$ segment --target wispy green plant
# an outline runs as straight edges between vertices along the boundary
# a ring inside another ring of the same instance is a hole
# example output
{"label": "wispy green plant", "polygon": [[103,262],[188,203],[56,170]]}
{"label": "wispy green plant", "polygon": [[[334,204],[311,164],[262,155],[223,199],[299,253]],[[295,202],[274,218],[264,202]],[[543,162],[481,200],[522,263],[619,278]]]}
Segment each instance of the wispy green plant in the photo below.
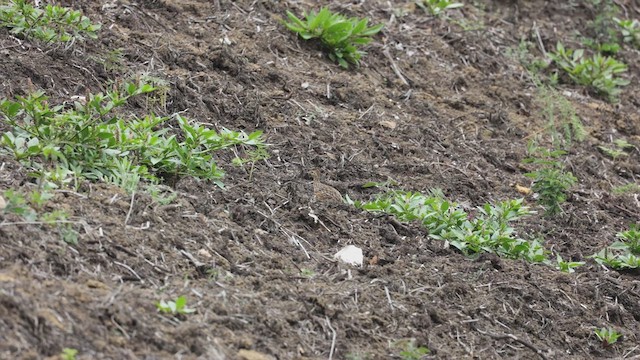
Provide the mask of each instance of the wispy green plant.
{"label": "wispy green plant", "polygon": [[457,8],[463,7],[464,4],[455,2],[448,0],[418,0],[416,4],[427,11],[433,16],[437,17],[449,10]]}
{"label": "wispy green plant", "polygon": [[186,306],[187,300],[185,296],[180,296],[174,300],[176,301],[166,301],[162,300],[156,303],[156,307],[159,312],[166,313],[174,315],[179,314],[188,314],[193,313],[197,310],[189,308]]}
{"label": "wispy green plant", "polygon": [[486,204],[478,208],[473,212],[467,212],[455,203],[449,201],[438,191],[433,191],[426,195],[418,193],[399,191],[391,191],[369,202],[348,201],[357,207],[369,211],[392,214],[402,221],[419,221],[428,229],[430,237],[447,242],[466,255],[472,255],[483,252],[492,252],[504,257],[516,259],[525,259],[532,262],[545,262],[547,252],[537,240],[528,241],[515,236],[515,229],[508,224],[532,213],[523,203],[522,199],[501,202],[496,205]]}
{"label": "wispy green plant", "polygon": [[33,191],[26,196],[22,193],[9,188],[3,194],[6,203],[4,209],[0,209],[0,213],[15,215],[27,224],[41,225],[55,228],[62,239],[66,243],[74,245],[77,244],[79,235],[69,220],[69,214],[62,210],[42,211],[43,206],[53,197],[52,193],[46,190],[37,190]]}
{"label": "wispy green plant", "polygon": [[553,60],[555,64],[567,74],[571,80],[577,84],[590,87],[600,94],[605,95],[611,101],[616,101],[618,96],[621,92],[621,87],[628,85],[630,81],[619,77],[620,74],[626,72],[628,68],[624,63],[620,62],[613,58],[595,54],[589,58],[585,56],[583,49],[573,50],[565,48],[562,43],[558,42],[556,48],[556,52],[549,52],[548,56]]}
{"label": "wispy green plant", "polygon": [[545,214],[550,216],[561,212],[561,204],[566,201],[568,189],[575,184],[577,180],[572,173],[565,170],[563,163],[559,161],[560,157],[567,153],[562,150],[550,150],[538,147],[534,142],[530,142],[528,150],[529,158],[523,160],[524,163],[529,163],[536,166],[535,170],[525,174],[525,175],[533,180],[532,190],[537,194],[537,201],[545,207]]}
{"label": "wispy green plant", "polygon": [[35,7],[25,0],[12,0],[8,4],[0,5],[0,24],[1,26],[10,28],[12,33],[18,35],[43,41],[48,43],[55,42],[73,42],[77,40],[82,40],[86,37],[96,39],[98,31],[102,25],[92,23],[90,19],[82,15],[81,12],[69,8],[48,4],[41,8]]}
{"label": "wispy green plant", "polygon": [[619,195],[638,193],[640,193],[640,185],[635,183],[629,183],[624,185],[615,187],[612,190],[614,194]]}
{"label": "wispy green plant", "polygon": [[629,143],[624,139],[617,139],[613,142],[615,147],[599,146],[598,145],[598,149],[606,155],[614,160],[616,160],[619,158],[628,156],[627,151],[635,148],[635,146]]}
{"label": "wispy green plant", "polygon": [[546,132],[550,135],[552,144],[554,148],[570,148],[574,142],[582,142],[586,137],[586,132],[582,123],[573,106],[569,100],[568,100],[554,88],[545,85],[536,80],[535,81],[538,91],[538,95],[537,100],[540,104],[544,116],[547,122]]}
{"label": "wispy green plant", "polygon": [[360,19],[355,17],[349,18],[337,13],[332,13],[328,8],[323,8],[318,12],[311,11],[304,14],[304,20],[297,17],[292,13],[288,11],[286,13],[289,20],[283,23],[290,30],[296,33],[305,40],[318,39],[327,51],[330,59],[336,62],[343,68],[348,68],[350,64],[357,66],[359,65],[361,57],[367,54],[358,47],[368,44],[374,39],[370,38],[377,33],[383,28],[383,24],[376,25],[371,27],[368,26],[368,18]]}
{"label": "wispy green plant", "polygon": [[127,103],[130,98],[152,92],[154,88],[147,84],[125,84],[124,90],[114,90],[104,94],[89,94],[84,102],[76,102],[74,108],[65,108],[61,105],[51,107],[43,93],[39,92],[12,100],[0,100],[0,113],[12,128],[0,137],[0,145],[28,168],[35,177],[60,186],[69,185],[79,178],[111,182],[132,192],[140,182],[157,184],[163,181],[171,182],[185,176],[189,176],[212,181],[220,186],[224,172],[217,167],[214,157],[216,151],[235,146],[258,147],[264,146],[261,130],[248,134],[225,129],[216,131],[179,115],[175,116],[179,131],[175,134],[169,134],[169,126],[160,126],[173,118],[149,115],[142,118],[135,117],[126,119],[118,116],[115,112]]}

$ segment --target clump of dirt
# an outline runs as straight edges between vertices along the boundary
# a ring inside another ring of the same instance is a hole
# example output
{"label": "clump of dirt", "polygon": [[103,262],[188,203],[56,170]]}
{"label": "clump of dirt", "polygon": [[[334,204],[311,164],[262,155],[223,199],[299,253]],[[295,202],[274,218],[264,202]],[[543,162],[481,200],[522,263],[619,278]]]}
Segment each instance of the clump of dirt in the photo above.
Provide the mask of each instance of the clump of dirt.
{"label": "clump of dirt", "polygon": [[[545,217],[531,194],[525,200],[540,213],[517,223],[520,236],[544,239],[545,246],[566,259],[587,262],[570,275],[549,267],[485,254],[471,259],[431,237],[418,223],[402,224],[389,216],[367,213],[314,192],[313,178],[353,199],[368,200],[378,190],[361,186],[368,182],[392,182],[396,188],[419,191],[440,187],[448,198],[470,207],[521,197],[514,185],[531,185],[526,176],[527,141],[544,132],[547,122],[535,85],[514,54],[524,39],[534,44],[535,54],[554,47],[557,40],[575,43],[573,32],[589,33],[588,22],[596,16],[589,5],[540,1],[516,2],[481,1],[451,12],[450,18],[434,18],[408,3],[371,1],[332,3],[331,9],[386,25],[357,69],[343,70],[279,24],[287,9],[299,14],[315,5],[288,1],[79,0],[63,1],[103,25],[99,40],[76,44],[68,49],[48,46],[12,36],[7,29],[0,30],[2,97],[9,98],[42,89],[54,104],[134,78],[147,77],[164,84],[162,95],[149,102],[131,105],[131,112],[149,111],[166,116],[177,112],[217,128],[264,130],[271,158],[241,167],[231,164],[232,155],[220,155],[219,162],[226,172],[225,189],[189,177],[172,184],[179,197],[166,205],[146,193],[127,193],[111,185],[85,183],[78,189],[61,189],[45,206],[69,212],[80,235],[76,245],[64,243],[49,224],[24,224],[6,214],[0,226],[0,358],[33,359],[58,356],[64,348],[78,349],[78,359],[182,358],[187,359],[399,359],[407,341],[431,349],[426,358],[520,358],[567,359],[640,357],[637,345],[640,328],[640,283],[637,273],[608,270],[588,257],[614,241],[615,234],[640,218],[638,195],[615,195],[611,188],[636,181],[640,172],[640,105],[637,99],[640,64],[637,50],[624,48],[619,56],[629,65],[630,85],[623,89],[619,104],[611,105],[576,86],[561,85],[587,130],[586,140],[573,145],[567,157],[568,168],[579,178],[559,216]],[[0,170],[0,190],[36,188],[23,166],[4,153]],[[622,136],[636,147],[625,159],[611,160],[596,147]],[[184,295],[196,313],[175,316],[159,313],[154,303]],[[366,263],[360,269],[337,262],[332,255],[348,244],[363,248]],[[604,347],[594,334],[594,328],[611,327],[624,335],[616,345]],[[640,15],[632,1],[619,1],[631,19]]]}

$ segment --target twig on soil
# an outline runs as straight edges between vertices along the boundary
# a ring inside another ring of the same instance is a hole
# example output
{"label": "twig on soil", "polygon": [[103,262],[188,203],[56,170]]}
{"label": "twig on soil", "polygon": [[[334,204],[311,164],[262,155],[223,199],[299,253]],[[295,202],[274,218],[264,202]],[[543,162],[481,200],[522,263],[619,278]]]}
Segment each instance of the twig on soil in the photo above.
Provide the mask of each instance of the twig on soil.
{"label": "twig on soil", "polygon": [[123,267],[133,274],[139,281],[143,283],[144,281],[132,268],[127,265],[126,264],[115,261],[113,261],[113,263],[122,267]]}
{"label": "twig on soil", "polygon": [[197,268],[199,268],[205,266],[205,264],[197,260],[193,255],[188,252],[184,250],[180,250],[180,253],[192,262],[193,265]]}
{"label": "twig on soil", "polygon": [[131,200],[129,209],[126,216],[124,223],[124,224],[125,229],[127,225],[131,215],[133,208],[134,201],[135,197],[135,191],[133,191],[131,196]]}
{"label": "twig on soil", "polygon": [[129,335],[115,319],[115,315],[112,315],[111,318],[112,323],[117,327],[127,340],[129,340],[131,339]]}
{"label": "twig on soil", "polygon": [[383,49],[383,53],[387,58],[390,61],[392,69],[396,75],[401,81],[404,85],[409,86],[409,84],[405,77],[402,74],[394,60],[389,52],[388,48]]}
{"label": "twig on soil", "polygon": [[512,340],[523,345],[533,351],[538,355],[544,360],[548,359],[542,350],[538,349],[534,345],[527,341],[519,338],[512,334],[493,334],[489,332],[486,332],[476,328],[476,330],[482,334],[487,335],[494,339],[499,340]]}
{"label": "twig on soil", "polygon": [[304,241],[308,243],[305,239],[293,232],[287,229],[281,224],[276,220],[260,211],[256,209],[256,212],[274,223],[278,227],[281,232],[287,236],[292,243],[301,248],[304,253],[309,260],[311,257],[305,248],[302,244],[300,240]]}
{"label": "twig on soil", "polygon": [[328,317],[324,318],[326,319],[327,326],[328,326],[332,333],[332,339],[330,351],[329,356],[329,360],[332,360],[335,349],[337,334],[336,330],[332,327],[330,321]]}
{"label": "twig on soil", "polygon": [[386,286],[384,287],[386,296],[392,313],[394,312],[394,306],[393,308],[392,300],[388,289]]}
{"label": "twig on soil", "polygon": [[533,28],[535,32],[541,52],[543,53],[546,58],[547,54],[547,53],[541,38],[538,27],[535,21],[534,20]]}

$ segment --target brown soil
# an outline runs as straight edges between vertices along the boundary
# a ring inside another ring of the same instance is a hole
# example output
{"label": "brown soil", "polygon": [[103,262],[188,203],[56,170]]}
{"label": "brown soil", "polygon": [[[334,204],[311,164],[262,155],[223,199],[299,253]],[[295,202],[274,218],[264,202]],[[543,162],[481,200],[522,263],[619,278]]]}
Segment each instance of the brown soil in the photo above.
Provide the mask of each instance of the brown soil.
{"label": "brown soil", "polygon": [[[328,61],[315,46],[303,43],[278,23],[287,9],[299,14],[320,2],[232,0],[81,0],[59,2],[80,10],[103,25],[99,40],[76,44],[70,49],[44,47],[0,31],[0,95],[7,98],[43,89],[55,104],[145,72],[169,82],[165,106],[153,104],[153,111],[165,116],[178,112],[220,128],[264,130],[271,157],[253,167],[234,167],[226,154],[219,158],[227,173],[225,191],[205,182],[184,178],[174,185],[180,195],[171,205],[160,206],[143,192],[132,196],[112,186],[85,183],[76,191],[59,191],[47,207],[68,211],[78,223],[79,245],[67,245],[49,227],[0,223],[0,359],[56,358],[64,348],[76,348],[80,359],[401,359],[402,344],[411,339],[432,351],[426,358],[577,359],[640,358],[640,280],[637,274],[611,271],[586,258],[615,240],[615,234],[640,218],[638,194],[614,195],[611,188],[636,181],[640,173],[639,51],[624,48],[619,57],[628,64],[631,84],[623,90],[620,103],[613,106],[578,86],[562,85],[588,130],[587,140],[573,146],[566,162],[578,179],[560,216],[544,217],[541,211],[517,224],[522,237],[544,237],[546,247],[566,258],[588,262],[571,275],[549,267],[484,255],[471,259],[433,239],[417,224],[405,224],[314,194],[313,170],[319,170],[323,183],[354,199],[367,200],[378,190],[361,188],[365,182],[395,180],[398,188],[419,191],[440,187],[450,199],[472,206],[520,197],[514,185],[530,186],[525,159],[527,140],[544,129],[546,121],[535,88],[522,66],[507,53],[525,39],[537,44],[531,51],[541,57],[540,44],[550,50],[558,39],[576,48],[575,30],[587,35],[595,14],[588,2],[480,1],[450,13],[453,19],[484,26],[466,31],[452,21],[433,19],[407,2],[374,0],[333,2],[332,9],[386,23],[358,70],[345,71]],[[0,171],[0,190],[34,188],[24,168],[4,154]],[[184,295],[197,313],[175,317],[158,313],[154,303]],[[364,249],[365,267],[355,268],[333,261],[333,254],[349,243]],[[637,146],[627,157],[613,161],[596,149],[620,137]],[[597,339],[593,329],[610,326],[624,335],[618,343],[606,348]],[[123,62],[107,66],[101,61],[113,49],[122,49]],[[638,3],[621,0],[630,18],[640,18]],[[540,211],[531,196],[526,202]]]}

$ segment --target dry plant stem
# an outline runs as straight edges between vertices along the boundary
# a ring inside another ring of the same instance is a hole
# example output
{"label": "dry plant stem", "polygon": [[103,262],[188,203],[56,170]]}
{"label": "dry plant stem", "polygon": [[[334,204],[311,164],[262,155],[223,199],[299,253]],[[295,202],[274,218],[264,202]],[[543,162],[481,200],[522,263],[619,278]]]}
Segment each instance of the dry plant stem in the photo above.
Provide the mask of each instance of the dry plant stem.
{"label": "dry plant stem", "polygon": [[332,333],[332,339],[330,351],[329,356],[329,360],[332,360],[335,349],[337,334],[336,330],[333,328],[328,317],[324,318],[326,319],[327,326],[328,326]]}
{"label": "dry plant stem", "polygon": [[392,69],[396,75],[401,81],[404,85],[409,86],[409,84],[405,77],[402,74],[397,65],[393,59],[388,49],[386,47],[383,51],[383,53],[387,58],[390,61]]}
{"label": "dry plant stem", "polygon": [[540,358],[544,360],[548,360],[548,359],[542,350],[539,349],[529,342],[521,339],[512,334],[494,334],[477,329],[476,330],[482,334],[487,335],[494,339],[499,340],[512,340],[523,345],[536,353]]}

